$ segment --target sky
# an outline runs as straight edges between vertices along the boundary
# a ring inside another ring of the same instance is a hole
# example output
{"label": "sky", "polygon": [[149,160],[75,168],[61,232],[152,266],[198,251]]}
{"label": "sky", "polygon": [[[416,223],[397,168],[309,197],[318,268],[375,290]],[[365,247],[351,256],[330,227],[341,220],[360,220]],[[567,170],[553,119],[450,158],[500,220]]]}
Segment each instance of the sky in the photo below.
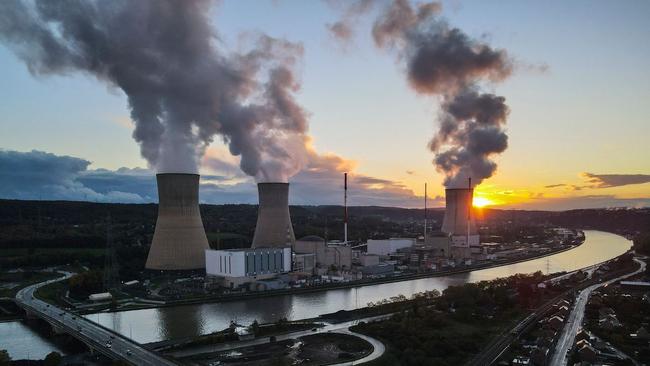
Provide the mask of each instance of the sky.
{"label": "sky", "polygon": [[[442,1],[441,17],[470,36],[504,51],[515,60],[513,74],[504,81],[482,85],[486,90],[504,97],[510,110],[505,128],[508,135],[508,149],[493,157],[499,168],[476,188],[477,204],[508,208],[558,210],[595,207],[650,206],[650,154],[647,145],[650,129],[647,102],[650,98],[650,24],[647,20],[650,8],[648,1]],[[376,47],[370,33],[377,9],[354,19],[354,36],[345,44],[325,27],[341,19],[341,7],[332,2],[290,0],[244,1],[225,0],[209,13],[222,48],[237,51],[246,38],[259,33],[301,44],[304,50],[296,70],[301,86],[295,93],[296,101],[307,113],[309,139],[306,163],[291,181],[291,204],[341,204],[342,172],[351,172],[350,205],[422,206],[425,182],[433,205],[443,205],[445,176],[432,165],[433,153],[426,147],[439,126],[440,99],[413,91],[405,77],[405,65],[388,50]],[[71,72],[55,75],[33,75],[7,44],[0,42],[0,198],[65,199],[122,202],[155,202],[155,178],[132,135],[133,128],[125,92],[84,73]],[[233,157],[220,139],[215,139],[200,162],[202,202],[210,203],[256,203],[254,179],[241,172],[238,157]]]}

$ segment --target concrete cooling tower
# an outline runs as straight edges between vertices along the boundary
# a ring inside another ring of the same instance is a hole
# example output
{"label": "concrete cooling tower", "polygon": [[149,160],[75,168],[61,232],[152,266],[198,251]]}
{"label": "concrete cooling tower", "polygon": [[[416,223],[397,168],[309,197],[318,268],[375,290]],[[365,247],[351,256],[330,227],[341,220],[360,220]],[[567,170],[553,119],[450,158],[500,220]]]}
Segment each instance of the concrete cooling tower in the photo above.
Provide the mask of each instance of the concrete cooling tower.
{"label": "concrete cooling tower", "polygon": [[152,242],[145,268],[156,270],[189,270],[205,268],[205,251],[209,246],[201,218],[198,201],[199,181],[199,175],[193,174],[166,173],[157,175],[157,181],[159,201],[158,217]]}
{"label": "concrete cooling tower", "polygon": [[[461,248],[469,248],[473,246],[479,246],[480,242],[472,206],[473,192],[473,188],[449,188],[445,190],[446,198],[446,208],[441,231],[450,236],[452,247]],[[465,253],[459,250],[458,254],[463,257],[469,256],[469,252]]]}
{"label": "concrete cooling tower", "polygon": [[288,203],[289,183],[258,183],[259,202],[258,217],[253,240],[252,248],[271,247],[285,247],[292,246],[295,242],[295,238],[290,216]]}

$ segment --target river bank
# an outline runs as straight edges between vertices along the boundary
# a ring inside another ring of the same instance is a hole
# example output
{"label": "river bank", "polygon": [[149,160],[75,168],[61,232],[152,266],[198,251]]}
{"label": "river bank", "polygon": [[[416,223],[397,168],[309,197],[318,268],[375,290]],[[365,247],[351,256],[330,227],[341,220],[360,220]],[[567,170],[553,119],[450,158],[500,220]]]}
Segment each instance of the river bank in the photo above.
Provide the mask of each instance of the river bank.
{"label": "river bank", "polygon": [[[208,296],[197,298],[173,300],[162,302],[132,303],[109,312],[116,312],[158,308],[180,306],[198,304],[221,303],[279,296],[323,292],[341,289],[347,289],[414,280],[455,275],[481,270],[505,266],[551,256],[577,248],[584,243],[584,239],[578,244],[555,249],[544,253],[520,257],[508,260],[487,262],[476,265],[450,270],[413,273],[387,277],[327,284],[312,287],[292,288],[235,294]],[[79,314],[85,315],[97,313],[97,309],[77,310]]]}

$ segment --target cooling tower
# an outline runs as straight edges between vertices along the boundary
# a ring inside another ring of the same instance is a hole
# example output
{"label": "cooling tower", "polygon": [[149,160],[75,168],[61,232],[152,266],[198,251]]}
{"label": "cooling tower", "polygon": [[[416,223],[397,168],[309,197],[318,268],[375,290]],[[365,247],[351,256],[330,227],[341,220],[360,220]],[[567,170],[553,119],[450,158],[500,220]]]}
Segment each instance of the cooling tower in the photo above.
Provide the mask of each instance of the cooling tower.
{"label": "cooling tower", "polygon": [[205,251],[209,246],[201,218],[198,201],[199,181],[199,174],[190,174],[164,173],[166,174],[157,174],[157,181],[159,201],[158,215],[154,235],[146,264],[146,269],[161,270],[189,270],[205,268]]}
{"label": "cooling tower", "polygon": [[288,202],[289,183],[258,183],[259,202],[258,217],[253,240],[252,248],[269,247],[283,247],[292,246],[295,242],[295,238],[290,217]]}
{"label": "cooling tower", "polygon": [[442,227],[441,231],[447,234],[453,238],[453,245],[462,246],[478,245],[478,234],[472,206],[473,188],[449,188],[445,190],[446,198],[446,208]]}

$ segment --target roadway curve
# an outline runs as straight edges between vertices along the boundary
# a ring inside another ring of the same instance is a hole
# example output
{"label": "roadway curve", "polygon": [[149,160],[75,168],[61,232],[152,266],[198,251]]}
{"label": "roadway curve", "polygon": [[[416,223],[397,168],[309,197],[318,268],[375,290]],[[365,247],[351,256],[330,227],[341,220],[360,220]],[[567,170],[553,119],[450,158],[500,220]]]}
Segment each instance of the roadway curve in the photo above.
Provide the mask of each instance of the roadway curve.
{"label": "roadway curve", "polygon": [[[334,324],[330,324],[326,323],[324,327],[313,330],[303,330],[284,334],[276,335],[276,341],[295,339],[305,336],[321,333],[338,333],[352,335],[360,338],[370,343],[373,347],[372,352],[360,359],[337,364],[333,364],[330,366],[339,366],[356,365],[374,360],[382,356],[385,351],[385,347],[382,342],[374,338],[351,331],[349,328],[361,322],[369,322],[385,320],[394,314],[387,314],[385,315],[376,316]],[[269,343],[271,337],[260,337],[251,340],[230,342],[226,343],[189,347],[176,351],[168,353],[177,358],[186,357],[198,354],[219,352]]]}
{"label": "roadway curve", "polygon": [[[68,272],[59,272],[65,275],[63,277],[29,286],[22,289],[16,294],[16,302],[29,313],[45,320],[56,329],[67,333],[85,343],[94,350],[114,359],[118,359],[134,365],[175,365],[177,364],[144,348],[137,343],[125,337],[99,325],[87,319],[38,299],[34,295],[35,291],[41,287],[55,282],[65,280],[73,275]],[[108,340],[112,343],[110,347],[106,344]]]}
{"label": "roadway curve", "polygon": [[602,283],[595,284],[586,288],[579,293],[576,299],[575,304],[556,346],[555,351],[551,360],[550,365],[561,365],[563,366],[567,364],[567,355],[574,343],[575,337],[582,324],[586,305],[592,292],[598,288],[632,276],[645,271],[646,266],[645,262],[635,258],[634,260],[640,264],[640,268],[636,271],[607,281]]}

